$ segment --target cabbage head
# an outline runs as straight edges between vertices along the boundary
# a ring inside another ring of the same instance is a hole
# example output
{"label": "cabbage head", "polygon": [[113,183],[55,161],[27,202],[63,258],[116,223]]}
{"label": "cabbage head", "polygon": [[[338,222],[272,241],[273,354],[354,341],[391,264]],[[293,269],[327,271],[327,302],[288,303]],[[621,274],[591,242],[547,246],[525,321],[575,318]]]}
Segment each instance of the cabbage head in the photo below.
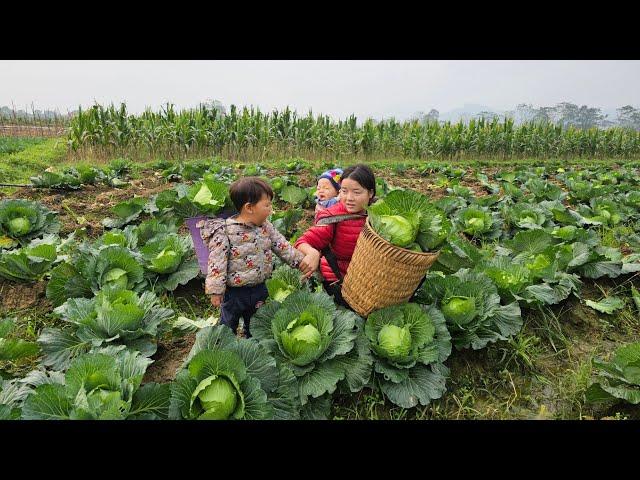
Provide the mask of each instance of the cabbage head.
{"label": "cabbage head", "polygon": [[417,302],[427,304],[435,304],[442,311],[453,340],[453,344],[459,349],[467,348],[480,349],[485,347],[488,343],[506,339],[518,333],[522,326],[521,312],[517,300],[502,306],[497,287],[487,275],[481,272],[461,269],[454,274],[445,276],[434,272],[428,274],[425,281],[415,296]]}
{"label": "cabbage head", "polygon": [[519,203],[511,207],[505,207],[504,213],[506,220],[517,227],[523,229],[539,229],[544,225],[547,219],[543,209],[536,205],[525,203]]}
{"label": "cabbage head", "polygon": [[449,234],[451,229],[451,223],[443,211],[430,202],[427,197],[413,190],[396,189],[389,192],[384,198],[379,200],[368,208],[368,214],[372,228],[382,237],[396,246],[415,248],[416,242],[424,252],[438,248],[442,244]]}
{"label": "cabbage head", "polygon": [[442,313],[433,307],[426,307],[412,302],[380,309],[371,313],[365,323],[365,334],[374,356],[375,383],[379,385],[384,395],[397,405],[408,409],[419,404],[426,405],[432,400],[440,397],[444,392],[448,370],[443,364],[451,352],[451,339]]}
{"label": "cabbage head", "polygon": [[188,189],[187,197],[201,212],[214,214],[222,210],[228,196],[228,188],[226,184],[216,179],[214,175],[210,174],[206,174],[201,182],[198,182]]}
{"label": "cabbage head", "polygon": [[406,357],[408,355],[411,348],[411,334],[408,327],[401,327],[390,324],[382,327],[378,334],[378,344],[381,350],[387,354],[389,358],[393,359]]}
{"label": "cabbage head", "polygon": [[139,291],[143,290],[147,283],[144,276],[143,260],[138,253],[118,245],[108,245],[95,248],[90,245],[80,245],[79,254],[69,262],[62,263],[52,270],[51,279],[47,286],[47,297],[56,306],[63,304],[68,298],[89,297],[105,288],[134,290]]}
{"label": "cabbage head", "polygon": [[167,274],[175,272],[180,266],[183,259],[189,252],[189,245],[184,243],[177,234],[166,234],[155,238],[146,243],[140,250],[146,262],[146,268],[151,271],[160,274]]}
{"label": "cabbage head", "polygon": [[60,229],[60,223],[57,218],[57,213],[48,209],[38,202],[20,199],[10,199],[0,201],[0,237],[5,236],[17,241],[24,246],[31,240],[49,234],[57,233]]}
{"label": "cabbage head", "polygon": [[490,236],[494,229],[495,223],[493,218],[490,212],[481,208],[472,206],[462,210],[458,214],[458,222],[462,231],[473,237],[481,237]]}
{"label": "cabbage head", "polygon": [[[314,406],[325,399],[338,388],[338,384],[352,392],[358,391],[369,381],[372,359],[364,336],[359,334],[363,328],[363,321],[352,312],[336,306],[332,298],[323,291],[313,293],[302,290],[291,292],[282,302],[271,300],[261,307],[251,319],[251,329],[253,336],[276,360],[280,364],[290,368],[297,380],[301,405],[305,410],[314,410]],[[323,408],[323,415],[317,415],[312,418],[323,418],[329,413]],[[330,407],[330,401],[324,405]]]}
{"label": "cabbage head", "polygon": [[300,419],[300,405],[297,382],[291,370],[282,365],[278,365],[273,357],[256,341],[237,338],[228,327],[221,325],[211,327],[206,327],[197,332],[195,342],[171,386],[171,403],[168,416],[173,419],[227,420],[238,419],[256,420],[261,419]]}
{"label": "cabbage head", "polygon": [[212,375],[201,381],[193,392],[191,408],[204,412],[199,415],[198,419],[215,420],[223,420],[227,419],[233,415],[237,418],[243,414],[243,400],[240,396],[239,391],[239,386],[233,376],[226,377],[224,376]]}
{"label": "cabbage head", "polygon": [[190,236],[181,236],[176,233],[161,233],[150,239],[140,249],[144,262],[144,266],[147,271],[146,275],[154,286],[155,291],[159,294],[165,291],[174,291],[178,285],[184,285],[197,276],[200,270],[197,260],[193,255],[193,244]]}
{"label": "cabbage head", "polygon": [[[279,332],[279,336],[284,353],[288,356],[295,365],[303,366],[311,362],[320,356],[327,347],[330,340],[329,333],[331,326],[331,318],[326,314],[311,304],[310,306],[292,319],[283,330]],[[277,318],[283,318],[288,317],[285,312]]]}
{"label": "cabbage head", "polygon": [[401,247],[405,247],[413,243],[417,234],[419,224],[419,220],[417,214],[407,214],[403,215],[382,215],[379,219],[379,234],[393,244]]}
{"label": "cabbage head", "polygon": [[443,299],[441,306],[442,311],[447,321],[462,326],[467,324],[473,320],[478,314],[475,304],[475,298],[471,297],[457,296],[453,296],[448,298]]}
{"label": "cabbage head", "polygon": [[112,288],[117,289],[126,289],[128,285],[128,272],[121,268],[115,268],[110,269],[106,272],[103,278],[103,286]]}
{"label": "cabbage head", "polygon": [[516,295],[523,291],[527,286],[531,284],[531,275],[529,269],[520,264],[516,263],[511,257],[503,256],[497,256],[482,263],[476,268],[488,276],[496,286],[500,295],[504,299],[512,299]]}

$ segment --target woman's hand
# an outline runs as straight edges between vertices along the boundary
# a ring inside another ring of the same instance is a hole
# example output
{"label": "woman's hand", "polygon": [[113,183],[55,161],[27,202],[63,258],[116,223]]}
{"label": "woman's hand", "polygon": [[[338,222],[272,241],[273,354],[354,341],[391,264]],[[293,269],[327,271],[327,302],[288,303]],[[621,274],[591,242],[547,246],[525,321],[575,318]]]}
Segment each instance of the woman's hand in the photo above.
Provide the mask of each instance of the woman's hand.
{"label": "woman's hand", "polygon": [[307,253],[300,263],[299,267],[303,274],[305,278],[309,278],[318,268],[320,259],[320,252],[314,249],[313,249]]}
{"label": "woman's hand", "polygon": [[223,295],[217,295],[213,294],[215,295],[211,295],[211,304],[215,307],[220,307],[223,300]]}

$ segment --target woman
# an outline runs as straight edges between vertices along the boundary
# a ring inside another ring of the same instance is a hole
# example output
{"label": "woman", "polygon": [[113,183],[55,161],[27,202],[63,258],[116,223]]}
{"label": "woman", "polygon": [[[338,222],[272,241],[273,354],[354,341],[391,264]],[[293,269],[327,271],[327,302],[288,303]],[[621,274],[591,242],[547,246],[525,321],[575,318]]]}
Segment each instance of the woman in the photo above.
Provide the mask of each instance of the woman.
{"label": "woman", "polygon": [[345,169],[342,178],[340,192],[340,202],[318,213],[316,225],[310,228],[297,240],[294,246],[305,255],[300,264],[300,268],[306,277],[310,276],[320,267],[324,287],[328,294],[333,296],[337,303],[347,306],[342,297],[340,289],[342,279],[346,273],[360,233],[366,221],[366,208],[373,201],[376,191],[375,177],[371,169],[362,163]]}

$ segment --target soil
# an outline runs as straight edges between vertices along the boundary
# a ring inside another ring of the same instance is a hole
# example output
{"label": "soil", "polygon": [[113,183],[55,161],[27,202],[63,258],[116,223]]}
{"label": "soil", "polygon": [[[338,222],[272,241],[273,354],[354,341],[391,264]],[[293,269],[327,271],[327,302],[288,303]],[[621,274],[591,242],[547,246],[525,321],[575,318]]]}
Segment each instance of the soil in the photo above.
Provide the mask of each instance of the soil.
{"label": "soil", "polygon": [[184,360],[187,356],[195,341],[195,334],[189,334],[182,338],[172,340],[165,342],[159,341],[157,352],[151,358],[155,361],[148,367],[143,380],[144,383],[148,382],[165,383],[173,381]]}
{"label": "soil", "polygon": [[[65,236],[79,228],[84,227],[88,236],[94,238],[102,234],[104,230],[100,220],[111,215],[111,208],[118,203],[132,198],[136,196],[150,197],[166,189],[170,189],[174,186],[166,182],[151,171],[140,172],[143,178],[131,180],[128,187],[121,189],[116,189],[107,185],[87,185],[78,190],[62,191],[47,189],[21,188],[9,197],[27,199],[40,202],[48,208],[58,212],[58,218],[62,225],[60,235]],[[83,224],[76,221],[81,217],[85,217]]]}
{"label": "soil", "polygon": [[27,308],[40,307],[46,308],[51,306],[45,296],[46,288],[46,282],[30,283],[12,283],[0,279],[0,311],[22,310]]}

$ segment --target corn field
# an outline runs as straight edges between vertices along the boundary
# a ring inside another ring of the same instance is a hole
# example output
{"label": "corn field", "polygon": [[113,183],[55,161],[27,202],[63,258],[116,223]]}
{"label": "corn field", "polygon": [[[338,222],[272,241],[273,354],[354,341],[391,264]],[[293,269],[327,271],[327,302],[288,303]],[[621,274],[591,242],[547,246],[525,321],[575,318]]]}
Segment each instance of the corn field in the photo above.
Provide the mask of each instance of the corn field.
{"label": "corn field", "polygon": [[640,132],[622,128],[580,130],[573,127],[566,128],[548,123],[526,123],[517,125],[510,119],[473,119],[468,122],[448,123],[386,120],[378,122],[370,119],[359,125],[354,114],[344,120],[334,121],[329,116],[308,114],[302,117],[290,108],[266,114],[255,108],[237,108],[232,105],[228,114],[201,106],[196,109],[178,111],[169,103],[158,112],[147,110],[138,116],[128,114],[125,103],[119,107],[95,105],[87,110],[80,109],[71,121],[68,136],[69,145],[74,152],[86,148],[110,151],[140,149],[153,153],[169,152],[173,153],[210,152],[232,156],[240,154],[277,154],[339,156],[343,155],[369,157],[373,156],[417,158],[457,158],[465,156],[503,158],[519,157],[534,158],[567,157],[628,158],[640,155]]}

